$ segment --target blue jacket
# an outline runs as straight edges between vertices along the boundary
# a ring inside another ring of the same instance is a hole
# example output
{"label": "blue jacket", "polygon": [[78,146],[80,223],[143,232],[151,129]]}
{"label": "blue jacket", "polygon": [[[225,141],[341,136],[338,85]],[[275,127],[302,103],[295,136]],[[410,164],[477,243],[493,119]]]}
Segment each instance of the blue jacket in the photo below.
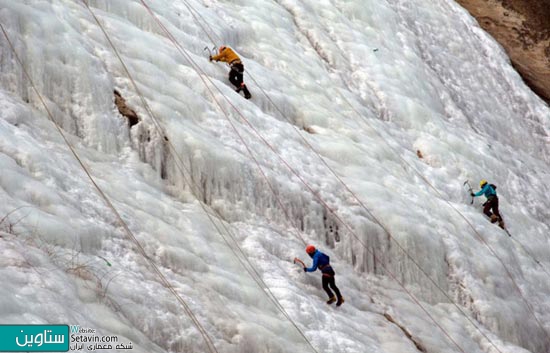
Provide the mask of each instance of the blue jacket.
{"label": "blue jacket", "polygon": [[484,185],[484,186],[480,191],[474,194],[476,196],[481,196],[483,193],[484,195],[484,196],[488,198],[492,196],[496,196],[496,190],[488,183]]}
{"label": "blue jacket", "polygon": [[318,267],[323,273],[327,272],[329,273],[333,270],[332,269],[329,263],[330,260],[328,256],[318,250],[316,250],[312,258],[313,258],[313,262],[312,267],[308,268],[305,268],[306,272],[314,272]]}

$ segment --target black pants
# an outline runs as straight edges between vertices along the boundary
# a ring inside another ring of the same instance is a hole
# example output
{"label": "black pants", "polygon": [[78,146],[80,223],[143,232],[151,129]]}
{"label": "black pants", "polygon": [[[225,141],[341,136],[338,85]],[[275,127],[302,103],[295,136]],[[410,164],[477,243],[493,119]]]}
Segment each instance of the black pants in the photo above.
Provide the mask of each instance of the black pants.
{"label": "black pants", "polygon": [[489,198],[488,198],[487,202],[484,204],[483,213],[489,217],[490,218],[493,214],[498,217],[499,222],[501,218],[499,211],[499,203],[498,198],[497,196],[493,196]]}
{"label": "black pants", "polygon": [[239,63],[236,63],[231,65],[231,69],[229,73],[229,80],[236,88],[240,88],[242,83],[243,83],[243,78],[244,68],[243,64]]}
{"label": "black pants", "polygon": [[246,99],[250,99],[251,95],[246,85],[243,84],[243,80],[244,66],[240,63],[236,63],[231,65],[231,69],[229,73],[229,80],[236,88],[236,92],[244,91],[243,92]]}
{"label": "black pants", "polygon": [[341,296],[340,292],[335,283],[335,277],[334,271],[329,271],[332,273],[326,273],[331,275],[330,276],[326,276],[323,272],[322,283],[323,288],[329,297],[331,299],[334,295],[330,288],[332,288],[336,294],[337,298],[341,298]]}

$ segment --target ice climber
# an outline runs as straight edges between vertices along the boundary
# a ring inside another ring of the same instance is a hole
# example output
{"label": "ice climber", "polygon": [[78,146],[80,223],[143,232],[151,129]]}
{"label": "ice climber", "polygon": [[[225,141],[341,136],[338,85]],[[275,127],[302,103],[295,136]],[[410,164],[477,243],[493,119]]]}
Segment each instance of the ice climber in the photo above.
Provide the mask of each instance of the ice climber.
{"label": "ice climber", "polygon": [[[335,283],[335,273],[330,264],[329,256],[316,249],[313,245],[309,245],[306,247],[306,251],[313,260],[313,264],[310,268],[304,267],[304,272],[314,272],[318,267],[322,274],[322,282],[323,288],[326,292],[329,298],[326,304],[331,304],[337,301],[336,306],[340,306],[344,303],[344,299],[341,294]],[[330,288],[335,291],[336,297],[333,293]]]}
{"label": "ice climber", "polygon": [[229,80],[236,88],[237,93],[243,91],[245,99],[250,99],[251,95],[243,81],[244,67],[241,61],[239,56],[230,48],[226,46],[220,46],[218,55],[209,56],[209,60],[220,61],[225,62],[229,65],[231,69],[229,73]]}
{"label": "ice climber", "polygon": [[483,195],[488,199],[483,205],[483,213],[490,218],[491,223],[499,222],[500,227],[504,228],[504,224],[499,212],[499,203],[498,198],[496,192],[496,185],[490,184],[484,179],[480,181],[480,186],[481,190],[476,193],[471,192],[471,196],[475,197]]}

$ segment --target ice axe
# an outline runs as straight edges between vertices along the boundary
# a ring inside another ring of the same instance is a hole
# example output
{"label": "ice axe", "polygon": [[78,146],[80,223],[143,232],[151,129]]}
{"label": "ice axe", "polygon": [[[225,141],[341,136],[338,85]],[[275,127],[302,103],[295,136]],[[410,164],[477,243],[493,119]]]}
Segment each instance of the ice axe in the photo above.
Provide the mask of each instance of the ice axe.
{"label": "ice axe", "polygon": [[303,268],[307,268],[306,267],[303,261],[298,258],[294,258],[294,264],[300,264]]}
{"label": "ice axe", "polygon": [[209,54],[209,56],[213,56],[212,55],[213,50],[215,52],[217,48],[216,46],[212,47],[212,49],[211,49],[207,46],[202,50],[204,51],[208,50]]}
{"label": "ice axe", "polygon": [[[463,186],[468,185],[469,191],[471,195],[473,192],[473,190],[469,182],[469,180],[466,180],[463,184]],[[470,204],[473,204],[474,200],[474,197],[472,197]]]}

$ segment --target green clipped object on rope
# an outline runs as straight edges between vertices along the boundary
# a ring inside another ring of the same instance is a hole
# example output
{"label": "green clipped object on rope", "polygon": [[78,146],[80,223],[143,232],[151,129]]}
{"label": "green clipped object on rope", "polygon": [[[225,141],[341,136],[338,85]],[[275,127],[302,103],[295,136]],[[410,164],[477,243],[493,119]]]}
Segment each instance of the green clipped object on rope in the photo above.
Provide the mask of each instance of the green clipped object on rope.
{"label": "green clipped object on rope", "polygon": [[99,255],[97,255],[97,256],[105,261],[106,265],[110,267],[112,266],[110,262],[106,259],[103,257]]}

